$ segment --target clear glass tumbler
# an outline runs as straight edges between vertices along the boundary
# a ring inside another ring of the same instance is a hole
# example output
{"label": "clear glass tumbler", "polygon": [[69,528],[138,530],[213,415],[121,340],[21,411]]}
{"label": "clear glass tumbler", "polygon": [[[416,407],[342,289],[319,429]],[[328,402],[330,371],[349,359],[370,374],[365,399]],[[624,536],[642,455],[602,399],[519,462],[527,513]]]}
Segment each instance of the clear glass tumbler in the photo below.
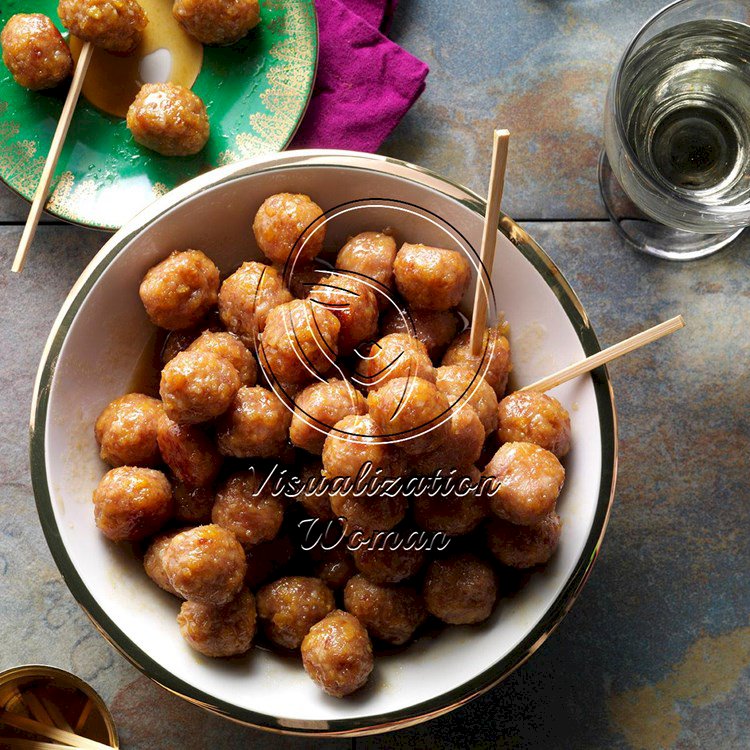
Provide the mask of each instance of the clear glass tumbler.
{"label": "clear glass tumbler", "polygon": [[639,250],[670,260],[686,260],[706,256],[729,244],[750,222],[750,7],[750,0],[678,0],[660,11],[643,26],[623,54],[609,86],[605,111],[605,147],[599,162],[599,182],[604,203],[620,234]]}

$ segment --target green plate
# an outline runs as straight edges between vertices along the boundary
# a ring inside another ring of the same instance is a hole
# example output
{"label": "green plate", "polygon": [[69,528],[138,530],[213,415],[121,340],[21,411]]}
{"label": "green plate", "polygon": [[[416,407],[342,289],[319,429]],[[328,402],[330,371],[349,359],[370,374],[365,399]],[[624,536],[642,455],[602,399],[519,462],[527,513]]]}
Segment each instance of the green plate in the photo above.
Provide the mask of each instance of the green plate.
{"label": "green plate", "polygon": [[[211,138],[202,153],[191,157],[165,157],[140,147],[133,141],[124,120],[102,113],[81,97],[58,163],[47,211],[63,219],[91,227],[115,230],[160,195],[203,172],[240,159],[282,150],[293,136],[304,113],[312,91],[317,62],[317,22],[313,0],[261,0],[261,22],[243,41],[228,47],[205,47],[202,71],[192,89],[206,102],[211,126]],[[51,92],[29,92],[16,84],[4,65],[0,64],[0,179],[25,198],[32,199],[65,97],[65,87]],[[20,12],[44,12],[62,29],[56,10],[58,0],[10,0],[0,5],[0,24],[4,26],[10,16]]]}

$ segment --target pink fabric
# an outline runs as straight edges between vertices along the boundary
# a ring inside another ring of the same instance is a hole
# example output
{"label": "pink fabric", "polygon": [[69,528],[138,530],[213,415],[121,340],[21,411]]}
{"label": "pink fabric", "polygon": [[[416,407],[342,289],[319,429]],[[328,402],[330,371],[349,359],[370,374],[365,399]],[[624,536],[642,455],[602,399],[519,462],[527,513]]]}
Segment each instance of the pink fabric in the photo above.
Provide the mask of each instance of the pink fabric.
{"label": "pink fabric", "polygon": [[375,152],[423,91],[428,70],[428,66],[388,39],[379,29],[388,27],[396,3],[392,0],[316,0],[320,35],[318,73],[310,105],[290,148],[335,148]]}

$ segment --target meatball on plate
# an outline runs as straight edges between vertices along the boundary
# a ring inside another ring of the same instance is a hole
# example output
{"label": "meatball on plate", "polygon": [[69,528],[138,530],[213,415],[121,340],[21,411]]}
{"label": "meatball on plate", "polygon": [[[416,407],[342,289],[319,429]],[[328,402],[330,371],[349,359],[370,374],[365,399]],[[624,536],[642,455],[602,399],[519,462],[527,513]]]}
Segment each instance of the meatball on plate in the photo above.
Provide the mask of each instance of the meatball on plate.
{"label": "meatball on plate", "polygon": [[6,158],[0,161],[0,179],[23,197],[31,201],[38,181],[40,157],[47,153],[54,124],[59,119],[67,89],[84,40],[95,44],[93,57],[59,161],[47,210],[62,219],[94,228],[116,230],[156,198],[193,177],[239,159],[282,151],[292,138],[307,108],[317,68],[318,32],[314,0],[86,0],[8,0],[0,5],[2,59],[0,72],[0,129],[5,135]]}
{"label": "meatball on plate", "polygon": [[[152,680],[192,702],[243,723],[283,733],[354,736],[410,725],[447,712],[496,685],[538,649],[573,605],[601,548],[614,490],[617,450],[613,397],[606,367],[562,385],[543,398],[511,396],[525,385],[601,350],[584,308],[554,264],[523,228],[504,216],[498,236],[488,320],[488,369],[472,358],[466,337],[485,203],[473,193],[419,167],[374,155],[322,150],[281,153],[208,172],[158,200],[107,242],[66,300],[43,353],[33,406],[30,463],[39,514],[51,552],[69,588],[104,636]],[[290,221],[303,233],[325,212],[325,237],[299,265],[306,279],[311,267],[375,278],[386,292],[363,301],[377,329],[352,350],[354,323],[336,301],[304,294],[282,267],[296,240],[271,210],[273,196],[296,196]],[[419,471],[445,467],[459,480],[444,505],[428,497],[418,503],[406,493],[293,492],[285,478],[353,477],[368,458],[400,487],[418,486]],[[164,267],[153,273],[143,302],[137,291],[146,275],[174,252],[201,251],[219,273],[199,257],[195,300],[173,291]],[[325,543],[351,532],[338,546],[305,548],[303,519],[331,529]],[[379,533],[420,547],[367,551],[365,543]],[[394,307],[410,310],[418,326],[394,326]],[[480,485],[486,478],[505,487],[499,497],[486,496]],[[121,432],[131,422],[140,437],[132,447]],[[389,432],[417,438],[408,447],[386,437]],[[145,366],[155,376],[147,389],[138,379]],[[173,348],[163,364],[158,354],[168,336]],[[432,260],[450,272],[444,280],[431,269]],[[364,366],[374,347],[381,368]],[[441,301],[429,296],[439,285]]]}

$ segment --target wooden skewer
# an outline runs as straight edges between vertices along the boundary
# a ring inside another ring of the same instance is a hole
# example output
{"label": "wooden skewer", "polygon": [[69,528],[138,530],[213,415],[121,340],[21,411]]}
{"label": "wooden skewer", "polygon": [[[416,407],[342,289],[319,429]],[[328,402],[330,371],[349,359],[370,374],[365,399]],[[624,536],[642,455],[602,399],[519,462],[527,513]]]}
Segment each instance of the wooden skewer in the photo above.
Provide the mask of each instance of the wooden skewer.
{"label": "wooden skewer", "polygon": [[51,726],[55,726],[55,723],[44,706],[42,704],[34,693],[30,691],[26,691],[22,695],[23,702],[29,710],[34,719],[38,721]]}
{"label": "wooden skewer", "polygon": [[510,134],[508,130],[496,129],[493,134],[493,151],[487,202],[480,255],[481,264],[478,270],[472,317],[470,344],[472,356],[477,356],[481,353],[486,325],[488,293],[483,275],[484,270],[491,277],[494,260],[501,203],[503,192]]}
{"label": "wooden skewer", "polygon": [[92,699],[88,698],[76,722],[74,729],[75,733],[79,733],[82,729],[89,717],[93,706]]}
{"label": "wooden skewer", "polygon": [[48,738],[59,743],[84,750],[109,750],[111,746],[103,744],[94,740],[30,719],[5,711],[0,711],[0,723],[12,727]]}
{"label": "wooden skewer", "polygon": [[55,726],[66,731],[73,733],[73,729],[63,715],[60,709],[51,701],[42,697],[41,702]]}
{"label": "wooden skewer", "polygon": [[615,359],[685,327],[683,316],[679,315],[633,336],[579,362],[571,365],[553,374],[520,389],[520,391],[533,391],[544,392],[590,371]]}
{"label": "wooden skewer", "polygon": [[34,238],[41,215],[48,196],[55,169],[61,152],[93,53],[93,46],[88,42],[83,45],[80,53],[70,87],[52,141],[51,146],[44,165],[41,178],[36,190],[27,220],[12,267],[12,272],[17,273],[22,271],[29,248]]}
{"label": "wooden skewer", "polygon": [[71,750],[71,746],[55,743],[51,743],[43,741],[11,737],[7,738],[0,738],[0,748],[18,748],[18,750]]}

